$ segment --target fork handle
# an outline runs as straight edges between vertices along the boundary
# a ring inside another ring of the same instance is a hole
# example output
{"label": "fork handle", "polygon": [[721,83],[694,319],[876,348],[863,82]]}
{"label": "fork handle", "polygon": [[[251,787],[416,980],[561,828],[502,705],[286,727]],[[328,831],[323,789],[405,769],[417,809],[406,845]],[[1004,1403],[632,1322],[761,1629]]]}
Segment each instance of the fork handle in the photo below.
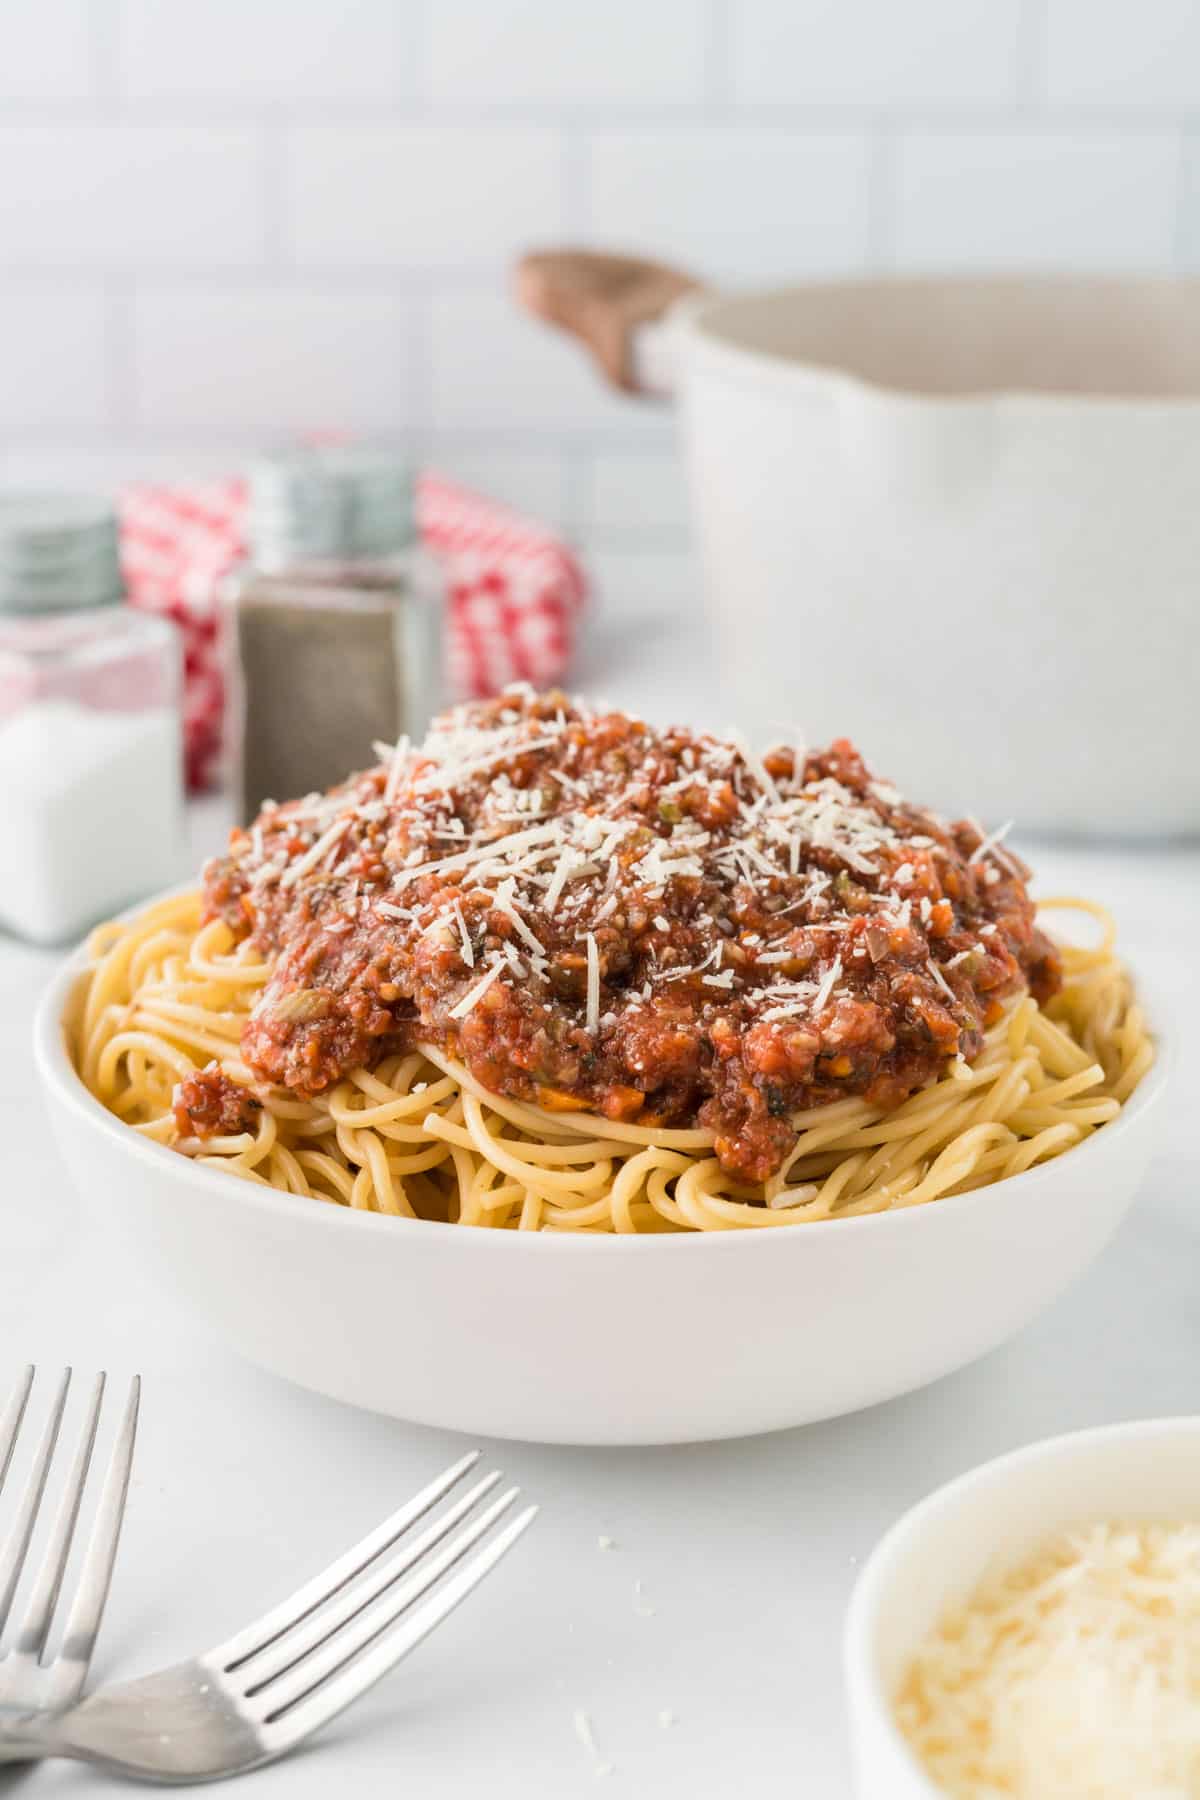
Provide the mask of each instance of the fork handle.
{"label": "fork handle", "polygon": [[7,1713],[0,1723],[0,1763],[34,1761],[59,1753],[53,1747],[53,1740],[47,1728],[56,1723],[54,1717],[39,1713],[17,1714]]}
{"label": "fork handle", "polygon": [[95,1764],[123,1775],[169,1782],[178,1778],[160,1768],[153,1760],[145,1761],[135,1755],[127,1758],[108,1753],[103,1744],[92,1744],[85,1733],[76,1737],[71,1728],[80,1708],[73,1707],[56,1714],[36,1713],[14,1719],[10,1718],[0,1725],[0,1766],[10,1763],[25,1763],[52,1758],[60,1758]]}
{"label": "fork handle", "polygon": [[0,1765],[10,1763],[23,1763],[44,1759],[55,1753],[43,1745],[32,1740],[26,1742],[17,1738],[6,1738],[0,1738]]}

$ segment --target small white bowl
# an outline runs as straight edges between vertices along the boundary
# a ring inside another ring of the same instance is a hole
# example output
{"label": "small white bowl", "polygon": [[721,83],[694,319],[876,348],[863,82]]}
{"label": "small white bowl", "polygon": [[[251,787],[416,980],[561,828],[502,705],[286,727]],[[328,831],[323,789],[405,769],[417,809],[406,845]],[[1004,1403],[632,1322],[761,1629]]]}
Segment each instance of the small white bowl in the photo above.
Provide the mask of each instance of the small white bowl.
{"label": "small white bowl", "polygon": [[901,1517],[876,1547],[856,1582],[847,1617],[844,1648],[845,1673],[859,1800],[945,1800],[946,1791],[930,1778],[894,1722],[891,1699],[914,1652],[946,1608],[965,1601],[988,1571],[1014,1566],[1059,1532],[1098,1519],[1176,1520],[1200,1518],[1200,1416],[1125,1423],[1056,1437],[988,1462],[941,1488]]}
{"label": "small white bowl", "polygon": [[78,952],[54,979],[35,1019],[35,1052],[57,1137],[80,1190],[168,1288],[186,1298],[242,1355],[310,1388],[394,1416],[475,1434],[582,1444],[647,1444],[727,1438],[806,1423],[859,1409],[931,1382],[1003,1342],[1045,1307],[1100,1251],[1132,1202],[1155,1147],[1155,1110],[1166,1079],[1162,1054],[1117,1121],[1052,1163],[971,1193],[909,1210],[782,1228],[642,1237],[502,1232],[396,1219],[312,1201],[239,1180],[144,1139],[107,1112],[81,1084],[67,1051],[63,1024],[78,993],[84,958]]}

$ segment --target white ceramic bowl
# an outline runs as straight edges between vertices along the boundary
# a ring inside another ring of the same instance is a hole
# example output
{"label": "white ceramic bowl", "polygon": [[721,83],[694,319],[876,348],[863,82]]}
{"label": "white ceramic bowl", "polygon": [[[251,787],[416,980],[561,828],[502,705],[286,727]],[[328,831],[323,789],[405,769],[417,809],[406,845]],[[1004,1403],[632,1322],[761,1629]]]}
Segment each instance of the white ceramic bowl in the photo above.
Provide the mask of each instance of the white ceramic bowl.
{"label": "white ceramic bowl", "polygon": [[1052,1300],[1097,1254],[1132,1201],[1154,1146],[1153,1114],[1164,1080],[1162,1057],[1117,1121],[1064,1157],[1006,1182],[909,1211],[785,1228],[637,1238],[500,1233],[358,1213],[245,1183],[143,1139],[107,1113],[79,1081],[66,1050],[63,1024],[79,988],[80,954],[52,982],[35,1021],[35,1049],[56,1135],[81,1191],[169,1288],[186,1298],[243,1355],[312,1389],[395,1416],[477,1434],[571,1443],[642,1444],[725,1438],[792,1426],[852,1411],[928,1383],[1000,1344]]}
{"label": "white ceramic bowl", "polygon": [[1013,1566],[1058,1532],[1097,1518],[1175,1519],[1200,1517],[1200,1416],[1120,1424],[1049,1439],[983,1465],[940,1489],[903,1516],[878,1545],[862,1571],[850,1604],[845,1635],[845,1667],[859,1800],[944,1800],[945,1790],[929,1779],[892,1720],[890,1698],[915,1648],[947,1606],[965,1600],[991,1566]]}

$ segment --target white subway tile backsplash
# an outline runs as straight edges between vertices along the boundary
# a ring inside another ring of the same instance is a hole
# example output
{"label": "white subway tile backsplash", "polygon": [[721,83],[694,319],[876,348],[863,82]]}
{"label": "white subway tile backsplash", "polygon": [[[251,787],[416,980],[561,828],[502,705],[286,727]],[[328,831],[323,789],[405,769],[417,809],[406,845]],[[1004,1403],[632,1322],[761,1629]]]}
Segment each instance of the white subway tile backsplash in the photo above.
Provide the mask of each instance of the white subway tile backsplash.
{"label": "white subway tile backsplash", "polygon": [[333,0],[204,0],[199,4],[180,4],[176,0],[118,0],[115,56],[121,92],[135,98],[203,98],[238,106],[296,100],[387,100],[409,92],[413,81],[414,37],[419,11],[410,0],[356,0],[346,5]]}
{"label": "white subway tile backsplash", "polygon": [[[705,609],[696,557],[687,549],[600,549],[588,551],[585,564],[592,583],[591,601],[583,620],[584,652],[579,661],[586,665],[588,690],[599,699],[630,710],[662,725],[681,722],[718,732],[731,722],[714,679],[710,623]],[[689,614],[694,622],[691,630],[680,631],[680,613]],[[630,643],[637,644],[637,656],[630,655]]]}
{"label": "white subway tile backsplash", "polygon": [[572,524],[566,466],[557,454],[471,447],[436,438],[423,444],[418,455],[419,466],[437,471],[534,519],[560,526]]}
{"label": "white subway tile backsplash", "polygon": [[1023,0],[805,0],[737,0],[730,13],[734,97],[744,102],[849,106],[991,105],[1012,100],[1019,90]]}
{"label": "white subway tile backsplash", "polygon": [[179,266],[204,268],[251,261],[261,254],[264,230],[258,137],[247,128],[115,124],[0,124],[0,251],[7,265]]}
{"label": "white subway tile backsplash", "polygon": [[[175,482],[232,475],[245,469],[248,457],[268,439],[257,420],[227,441],[158,443],[106,442],[104,446],[80,449],[66,434],[95,421],[75,411],[46,421],[64,434],[38,446],[0,447],[0,489],[23,485],[36,489],[65,486],[75,491],[111,492],[132,481]],[[534,518],[564,528],[572,525],[565,467],[557,454],[483,448],[440,439],[414,441],[411,435],[392,431],[380,434],[409,455],[416,471],[433,470]],[[9,393],[8,365],[0,347],[0,385]],[[9,315],[5,297],[0,297],[0,331],[7,331]],[[27,330],[20,340],[28,353],[30,342]],[[21,421],[25,427],[34,422],[32,416]]]}
{"label": "white subway tile backsplash", "polygon": [[0,292],[0,429],[6,434],[26,432],[40,435],[48,431],[89,433],[105,423],[107,407],[106,305],[102,294],[30,288],[17,292]]}
{"label": "white subway tile backsplash", "polygon": [[651,617],[659,611],[677,618],[680,603],[696,602],[699,617],[699,570],[695,554],[688,548],[607,547],[590,550],[587,555],[588,571],[606,608],[614,617]]}
{"label": "white subway tile backsplash", "polygon": [[1045,98],[1052,104],[1178,108],[1200,106],[1200,4],[1195,0],[1139,0],[1137,5],[1091,0],[1047,0]]}
{"label": "white subway tile backsplash", "polygon": [[582,528],[605,541],[627,535],[685,538],[689,524],[688,501],[683,468],[675,446],[661,448],[599,450],[590,457],[585,503],[582,512]]}
{"label": "white subway tile backsplash", "polygon": [[166,447],[138,442],[106,441],[102,447],[80,448],[65,435],[36,446],[0,447],[0,488],[24,487],[35,490],[64,489],[75,492],[112,494],[128,483],[151,481],[168,483],[227,477],[245,469],[250,443],[245,439],[228,443],[178,444]]}
{"label": "white subway tile backsplash", "polygon": [[702,274],[729,281],[766,280],[862,265],[867,256],[869,145],[863,134],[806,132],[772,129],[692,129],[597,133],[588,146],[588,239],[676,260]]}
{"label": "white subway tile backsplash", "polygon": [[218,433],[269,442],[289,433],[360,431],[397,435],[411,429],[411,320],[407,303],[393,296],[350,292],[316,292],[243,286],[209,291],[151,287],[137,295],[133,312],[136,421],[141,429],[160,434]]}
{"label": "white subway tile backsplash", "polygon": [[54,470],[209,470],[279,433],[335,427],[411,442],[419,458],[575,532],[606,561],[602,609],[679,579],[690,524],[670,409],[613,396],[574,343],[521,317],[509,296],[505,265],[526,244],[570,241],[647,250],[732,287],[860,268],[1200,268],[1200,0],[740,0],[103,0],[0,0],[0,480],[54,480]]}
{"label": "white subway tile backsplash", "polygon": [[1180,267],[1191,274],[1200,274],[1200,134],[1190,132],[1185,142],[1181,179],[1182,185],[1180,227],[1177,249]]}
{"label": "white subway tile backsplash", "polygon": [[918,132],[905,137],[899,147],[893,246],[898,264],[911,267],[950,266],[957,268],[1054,267],[1077,269],[1152,269],[1171,265],[1174,252],[1180,141],[1176,132],[1118,133],[1011,130],[979,133]]}
{"label": "white subway tile backsplash", "polygon": [[554,330],[523,317],[507,297],[471,295],[434,299],[429,312],[429,379],[434,429],[445,431],[478,429],[558,436],[598,431],[627,435],[670,431],[670,412],[650,402],[619,396],[606,389],[579,347]]}
{"label": "white subway tile backsplash", "polygon": [[330,125],[289,131],[286,144],[285,243],[289,254],[302,264],[382,266],[417,268],[497,263],[527,243],[560,237],[566,226],[562,147],[557,131],[503,126],[482,129],[416,125]]}
{"label": "white subway tile backsplash", "polygon": [[4,0],[0,7],[0,101],[15,99],[26,101],[63,101],[89,95],[93,85],[90,0]]}
{"label": "white subway tile backsplash", "polygon": [[436,102],[505,104],[534,103],[562,106],[607,102],[619,105],[675,105],[703,98],[710,8],[706,0],[589,0],[586,5],[563,0],[432,0],[427,11],[429,94]]}

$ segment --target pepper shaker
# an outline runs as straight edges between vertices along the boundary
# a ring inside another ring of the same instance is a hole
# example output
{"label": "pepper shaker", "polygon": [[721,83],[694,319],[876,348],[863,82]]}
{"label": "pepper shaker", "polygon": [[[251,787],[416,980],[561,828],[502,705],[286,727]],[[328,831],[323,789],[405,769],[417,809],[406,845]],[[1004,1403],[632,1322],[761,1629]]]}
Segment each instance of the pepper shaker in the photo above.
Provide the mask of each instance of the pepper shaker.
{"label": "pepper shaker", "polygon": [[325,449],[295,451],[263,459],[251,470],[249,520],[250,561],[233,582],[229,620],[232,654],[233,784],[240,821],[249,823],[267,798],[283,799],[326,788],[376,760],[373,743],[422,734],[441,701],[442,585],[439,570],[415,540],[412,481],[403,463],[383,453]]}

